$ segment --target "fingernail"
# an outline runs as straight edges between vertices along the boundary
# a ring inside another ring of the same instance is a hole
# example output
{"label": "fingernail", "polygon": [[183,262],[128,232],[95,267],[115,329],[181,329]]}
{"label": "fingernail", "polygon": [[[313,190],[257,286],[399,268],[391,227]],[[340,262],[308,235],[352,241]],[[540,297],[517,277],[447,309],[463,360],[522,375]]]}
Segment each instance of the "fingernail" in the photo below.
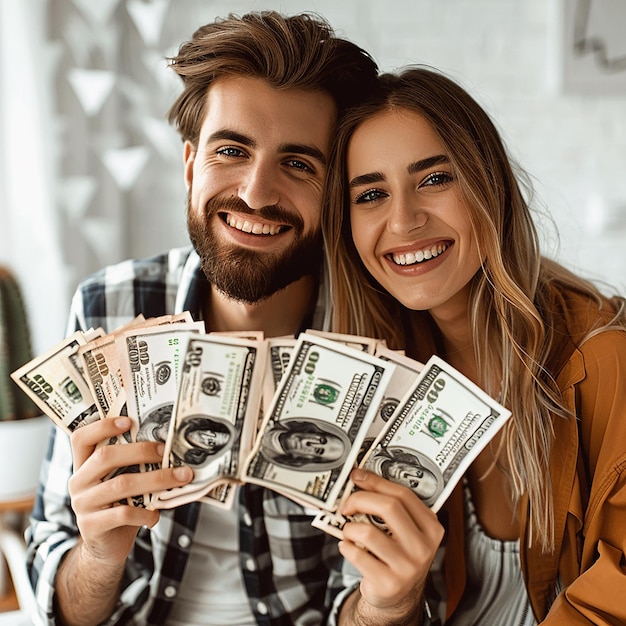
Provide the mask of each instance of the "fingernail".
{"label": "fingernail", "polygon": [[357,468],[352,471],[351,477],[353,481],[362,481],[366,479],[367,473],[363,470],[359,468]]}
{"label": "fingernail", "polygon": [[128,430],[130,427],[130,421],[128,417],[126,417],[122,416],[115,419],[115,424],[118,428],[122,428]]}
{"label": "fingernail", "polygon": [[165,449],[165,445],[163,443],[159,443],[157,446],[157,452],[159,455],[163,455]]}
{"label": "fingernail", "polygon": [[192,476],[192,469],[187,466],[182,466],[174,468],[173,473],[174,477],[178,480],[182,482],[189,480]]}

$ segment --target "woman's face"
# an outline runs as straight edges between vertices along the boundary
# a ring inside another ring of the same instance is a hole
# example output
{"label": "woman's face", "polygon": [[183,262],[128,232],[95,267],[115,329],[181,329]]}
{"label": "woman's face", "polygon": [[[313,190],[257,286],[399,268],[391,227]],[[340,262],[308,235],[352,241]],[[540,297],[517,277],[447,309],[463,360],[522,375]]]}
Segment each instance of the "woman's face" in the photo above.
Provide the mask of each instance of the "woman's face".
{"label": "woman's face", "polygon": [[365,121],[355,131],[348,147],[347,164],[350,195],[350,216],[353,239],[362,261],[375,279],[393,296],[405,306],[414,310],[429,310],[435,318],[450,319],[466,314],[470,281],[479,268],[481,261],[467,206],[463,202],[446,153],[440,140],[425,119],[417,113],[405,109],[383,112]]}

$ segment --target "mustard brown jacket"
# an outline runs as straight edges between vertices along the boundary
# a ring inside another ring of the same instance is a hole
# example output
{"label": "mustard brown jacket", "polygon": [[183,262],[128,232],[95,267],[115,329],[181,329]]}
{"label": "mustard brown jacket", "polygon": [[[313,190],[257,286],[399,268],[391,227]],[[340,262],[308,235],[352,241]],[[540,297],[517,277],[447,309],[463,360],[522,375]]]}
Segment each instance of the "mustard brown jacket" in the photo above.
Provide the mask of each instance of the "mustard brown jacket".
{"label": "mustard brown jacket", "polygon": [[[546,626],[602,624],[626,624],[626,331],[606,330],[583,341],[589,330],[610,320],[612,316],[607,309],[599,312],[595,303],[572,291],[553,288],[552,306],[563,326],[557,329],[559,338],[548,365],[556,380],[567,406],[576,419],[553,416],[554,440],[550,463],[554,502],[556,550],[546,555],[537,543],[529,543],[528,500],[522,500],[520,508],[521,536],[521,565],[532,608],[538,622]],[[465,535],[462,488],[457,488],[446,504],[447,530],[444,571],[447,591],[446,615],[451,616],[463,593],[465,582],[464,539]],[[563,590],[554,598],[558,579]]]}

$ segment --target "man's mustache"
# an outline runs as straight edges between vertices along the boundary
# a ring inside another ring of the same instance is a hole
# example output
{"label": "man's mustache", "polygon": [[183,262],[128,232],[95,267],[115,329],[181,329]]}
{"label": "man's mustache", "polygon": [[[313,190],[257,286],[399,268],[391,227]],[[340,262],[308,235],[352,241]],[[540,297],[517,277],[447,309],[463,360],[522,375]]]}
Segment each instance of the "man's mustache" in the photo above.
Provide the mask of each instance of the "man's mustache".
{"label": "man's mustache", "polygon": [[234,196],[229,198],[216,198],[209,201],[206,206],[206,213],[207,217],[220,212],[234,212],[249,215],[255,218],[292,226],[293,228],[302,230],[304,226],[302,219],[299,214],[295,214],[288,211],[279,205],[270,205],[257,209],[252,209],[240,198]]}

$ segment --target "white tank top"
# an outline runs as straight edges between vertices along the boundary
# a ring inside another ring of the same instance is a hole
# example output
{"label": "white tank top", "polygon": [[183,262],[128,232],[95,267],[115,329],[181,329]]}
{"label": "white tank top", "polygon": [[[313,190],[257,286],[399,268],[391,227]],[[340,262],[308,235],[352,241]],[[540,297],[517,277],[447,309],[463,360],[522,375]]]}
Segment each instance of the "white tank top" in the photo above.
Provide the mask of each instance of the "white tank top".
{"label": "white tank top", "polygon": [[490,624],[500,624],[508,626],[535,626],[537,623],[533,615],[521,572],[519,540],[505,541],[494,539],[485,534],[477,519],[469,485],[464,480],[464,489],[467,525],[466,536],[467,570],[467,581],[465,591],[453,619],[445,623],[457,626],[474,626]]}

